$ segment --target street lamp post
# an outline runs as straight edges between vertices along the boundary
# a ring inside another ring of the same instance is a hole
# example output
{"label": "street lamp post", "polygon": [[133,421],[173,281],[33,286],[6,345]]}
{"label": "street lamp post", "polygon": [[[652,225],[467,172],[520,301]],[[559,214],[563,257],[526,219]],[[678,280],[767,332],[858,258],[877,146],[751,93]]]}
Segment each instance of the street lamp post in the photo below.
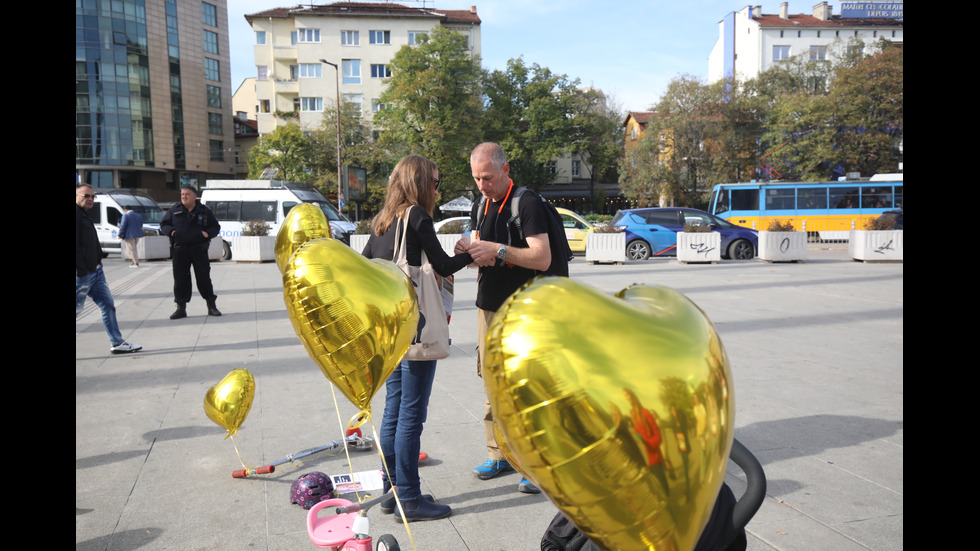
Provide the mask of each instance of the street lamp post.
{"label": "street lamp post", "polygon": [[342,175],[341,152],[341,115],[340,104],[341,100],[339,88],[340,76],[340,67],[336,64],[321,58],[320,61],[331,66],[335,69],[336,81],[336,116],[337,138],[337,171],[338,185],[337,204],[338,210],[342,211],[341,199],[342,197]]}

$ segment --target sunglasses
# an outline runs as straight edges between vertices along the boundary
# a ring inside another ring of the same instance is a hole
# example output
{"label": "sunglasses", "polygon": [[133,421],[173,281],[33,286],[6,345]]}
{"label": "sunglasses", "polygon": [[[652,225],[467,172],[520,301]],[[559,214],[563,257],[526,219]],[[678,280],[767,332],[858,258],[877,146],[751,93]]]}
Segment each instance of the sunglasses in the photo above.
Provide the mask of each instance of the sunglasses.
{"label": "sunglasses", "polygon": [[439,178],[433,178],[433,181],[435,185],[435,189],[438,190],[441,183],[441,179]]}
{"label": "sunglasses", "polygon": [[79,196],[81,196],[87,199],[93,199],[97,196],[94,194],[79,194]]}

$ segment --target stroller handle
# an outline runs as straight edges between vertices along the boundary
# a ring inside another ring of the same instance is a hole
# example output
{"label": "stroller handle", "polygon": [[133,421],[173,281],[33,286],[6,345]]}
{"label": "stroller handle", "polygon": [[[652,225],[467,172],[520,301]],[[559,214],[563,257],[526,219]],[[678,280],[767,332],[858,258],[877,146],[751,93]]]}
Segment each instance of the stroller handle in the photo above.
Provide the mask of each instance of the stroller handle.
{"label": "stroller handle", "polygon": [[742,469],[746,476],[747,486],[745,491],[735,504],[732,516],[732,524],[728,529],[731,535],[743,530],[761,506],[766,495],[767,483],[763,468],[755,456],[737,439],[733,439],[730,455],[731,460]]}

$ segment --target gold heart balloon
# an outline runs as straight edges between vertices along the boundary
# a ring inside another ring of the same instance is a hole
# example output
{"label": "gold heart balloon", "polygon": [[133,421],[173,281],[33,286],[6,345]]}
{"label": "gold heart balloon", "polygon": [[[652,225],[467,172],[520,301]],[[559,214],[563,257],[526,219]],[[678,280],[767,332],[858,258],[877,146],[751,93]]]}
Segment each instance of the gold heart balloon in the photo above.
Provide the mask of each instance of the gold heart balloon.
{"label": "gold heart balloon", "polygon": [[349,400],[363,412],[369,412],[371,399],[398,364],[408,349],[418,324],[419,312],[416,295],[411,281],[395,263],[381,259],[368,260],[341,242],[328,238],[311,240],[293,253],[283,273],[284,297],[292,324],[310,356],[329,380],[334,383]]}
{"label": "gold heart balloon", "polygon": [[275,258],[278,267],[282,273],[290,257],[296,250],[308,241],[312,239],[331,237],[331,231],[328,220],[321,209],[312,203],[301,203],[291,208],[277,234],[275,245]]}
{"label": "gold heart balloon", "polygon": [[695,546],[722,485],[731,444],[734,408],[728,360],[711,322],[695,304],[676,291],[660,286],[632,286],[613,296],[566,278],[548,277],[535,279],[509,298],[495,316],[488,331],[484,381],[496,421],[520,467],[591,540],[605,549],[691,550]]}
{"label": "gold heart balloon", "polygon": [[254,397],[254,379],[251,373],[245,369],[235,369],[230,372],[217,384],[209,389],[206,393],[204,401],[204,409],[207,416],[214,422],[228,431],[226,438],[235,434],[247,417]]}

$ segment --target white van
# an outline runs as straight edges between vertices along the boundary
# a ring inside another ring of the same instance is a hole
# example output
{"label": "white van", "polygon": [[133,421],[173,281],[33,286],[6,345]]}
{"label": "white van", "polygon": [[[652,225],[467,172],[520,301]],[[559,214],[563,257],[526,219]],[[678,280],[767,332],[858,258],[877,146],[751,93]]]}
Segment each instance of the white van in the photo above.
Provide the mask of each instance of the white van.
{"label": "white van", "polygon": [[276,235],[290,209],[300,203],[306,202],[315,204],[323,211],[329,223],[334,238],[349,244],[349,238],[355,227],[343,214],[339,213],[317,189],[304,183],[275,180],[208,180],[200,201],[212,210],[221,224],[221,235],[224,245],[223,260],[230,260],[234,253],[231,248],[231,237],[242,235],[243,226],[250,220],[263,220],[271,227],[269,235]]}
{"label": "white van", "polygon": [[157,203],[145,193],[124,189],[114,189],[105,191],[97,191],[93,207],[87,211],[87,216],[93,221],[103,252],[103,257],[112,252],[121,253],[121,241],[119,237],[119,225],[127,207],[142,215],[144,235],[159,235],[159,224],[165,213]]}

